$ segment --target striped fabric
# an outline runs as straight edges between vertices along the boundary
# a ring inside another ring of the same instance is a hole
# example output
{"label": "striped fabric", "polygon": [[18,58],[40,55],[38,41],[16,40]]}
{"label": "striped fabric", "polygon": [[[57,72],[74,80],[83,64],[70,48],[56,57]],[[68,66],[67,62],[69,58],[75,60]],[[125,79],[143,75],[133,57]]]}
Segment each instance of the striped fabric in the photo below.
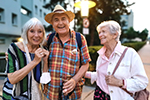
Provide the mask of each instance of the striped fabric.
{"label": "striped fabric", "polygon": [[[62,93],[62,88],[63,83],[70,79],[71,78],[78,72],[80,64],[80,55],[81,53],[81,58],[82,64],[86,64],[87,62],[91,61],[88,50],[87,44],[85,39],[83,35],[81,33],[82,46],[80,51],[77,44],[75,32],[72,31],[69,40],[63,44],[62,43],[59,38],[58,34],[55,34],[55,35],[51,43],[50,48],[49,65],[49,70],[51,74],[51,81],[48,85],[48,90],[47,94],[44,94],[51,100],[58,100],[58,98],[60,98],[64,99],[64,95]],[[84,79],[81,78],[79,82],[77,84],[75,88],[75,89],[72,94],[70,92],[69,97],[71,99],[79,99],[81,96],[82,91],[82,87],[84,83]]]}
{"label": "striped fabric", "polygon": [[[14,91],[11,89],[13,89],[13,85],[10,83],[8,77],[4,84],[3,89],[3,100],[17,100],[15,99],[24,100],[31,100],[31,73],[28,74],[28,75],[24,77],[21,81],[14,85],[16,86],[16,87]],[[15,72],[15,71],[20,69],[27,65],[28,62],[27,59],[26,53],[19,49],[16,44],[13,43],[9,46],[8,51],[8,61],[6,69],[6,72],[9,73]],[[41,72],[41,68],[39,63],[34,69],[34,77],[37,82],[41,81],[40,80]],[[34,58],[34,54],[30,54],[32,60]]]}

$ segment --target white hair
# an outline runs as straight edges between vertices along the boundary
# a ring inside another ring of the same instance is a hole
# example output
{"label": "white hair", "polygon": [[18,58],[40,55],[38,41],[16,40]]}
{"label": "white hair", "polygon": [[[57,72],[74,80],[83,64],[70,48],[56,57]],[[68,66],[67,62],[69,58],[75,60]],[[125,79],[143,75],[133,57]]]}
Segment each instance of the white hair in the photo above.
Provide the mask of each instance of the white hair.
{"label": "white hair", "polygon": [[118,22],[111,20],[109,21],[105,21],[101,23],[97,26],[97,32],[99,32],[100,31],[102,27],[108,26],[109,30],[111,34],[115,34],[117,31],[118,35],[116,39],[116,41],[119,41],[121,33],[121,27]]}
{"label": "white hair", "polygon": [[42,22],[37,19],[37,18],[33,17],[35,18],[32,18],[24,24],[22,31],[22,35],[21,36],[23,39],[26,45],[28,42],[27,33],[29,29],[36,26],[37,25],[39,25],[41,28],[43,32],[43,36],[44,35],[42,43],[43,43],[45,38],[46,38],[45,34],[45,30],[43,24],[41,23]]}

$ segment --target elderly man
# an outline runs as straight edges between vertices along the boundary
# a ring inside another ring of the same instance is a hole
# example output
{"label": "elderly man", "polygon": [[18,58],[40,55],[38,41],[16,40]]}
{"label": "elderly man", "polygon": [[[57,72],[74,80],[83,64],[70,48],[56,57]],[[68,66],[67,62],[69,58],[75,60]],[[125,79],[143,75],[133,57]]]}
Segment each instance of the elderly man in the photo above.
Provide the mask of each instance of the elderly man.
{"label": "elderly man", "polygon": [[[69,100],[67,99],[74,100],[79,100],[81,99],[82,87],[84,83],[84,79],[82,78],[87,70],[88,70],[89,64],[90,60],[91,61],[88,51],[88,49],[85,37],[81,34],[77,37],[76,32],[70,30],[69,25],[70,27],[70,23],[74,18],[75,16],[73,12],[69,11],[66,11],[62,6],[58,5],[56,5],[52,13],[48,13],[45,17],[45,20],[52,25],[56,32],[52,34],[49,34],[47,41],[50,39],[51,39],[51,43],[49,44],[48,45],[50,53],[49,60],[49,71],[51,75],[51,81],[46,88],[45,94],[48,99],[53,100],[61,100],[59,99],[65,100]],[[80,48],[79,48],[77,39],[79,38],[81,39],[81,43],[80,44],[82,44]]]}

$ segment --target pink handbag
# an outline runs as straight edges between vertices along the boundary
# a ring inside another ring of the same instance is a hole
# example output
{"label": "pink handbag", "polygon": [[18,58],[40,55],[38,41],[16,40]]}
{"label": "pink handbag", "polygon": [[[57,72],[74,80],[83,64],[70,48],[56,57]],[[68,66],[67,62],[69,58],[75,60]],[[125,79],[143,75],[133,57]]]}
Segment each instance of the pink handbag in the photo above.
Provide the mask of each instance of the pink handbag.
{"label": "pink handbag", "polygon": [[135,93],[134,99],[137,100],[148,100],[149,96],[149,92],[145,87],[145,89]]}

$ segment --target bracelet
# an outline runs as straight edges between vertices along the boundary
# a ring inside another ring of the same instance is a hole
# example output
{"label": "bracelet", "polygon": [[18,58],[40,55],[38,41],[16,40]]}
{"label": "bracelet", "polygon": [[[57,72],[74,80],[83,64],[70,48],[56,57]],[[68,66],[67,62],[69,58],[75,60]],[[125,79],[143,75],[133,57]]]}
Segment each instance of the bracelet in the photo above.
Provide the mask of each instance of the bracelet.
{"label": "bracelet", "polygon": [[123,81],[122,79],[123,84],[122,88],[125,84],[124,79]]}
{"label": "bracelet", "polygon": [[123,85],[118,87],[123,88],[124,84],[125,86],[124,80],[122,80]]}

